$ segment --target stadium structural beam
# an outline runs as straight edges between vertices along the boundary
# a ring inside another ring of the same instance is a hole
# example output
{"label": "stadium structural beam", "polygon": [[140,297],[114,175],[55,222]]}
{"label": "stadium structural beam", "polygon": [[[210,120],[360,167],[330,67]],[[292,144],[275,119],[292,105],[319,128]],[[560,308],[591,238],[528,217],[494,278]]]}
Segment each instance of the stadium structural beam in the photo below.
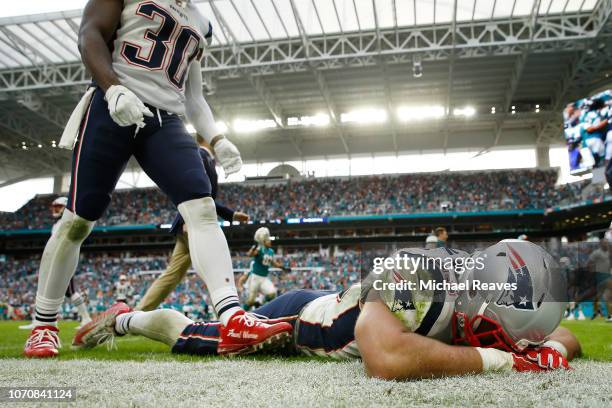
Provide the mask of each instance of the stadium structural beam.
{"label": "stadium structural beam", "polygon": [[[334,128],[342,144],[346,154],[350,156],[350,150],[336,110],[327,83],[323,74],[313,63],[312,66],[312,70],[320,92],[324,100],[331,120]],[[296,6],[294,0],[290,0],[290,4],[292,8],[302,43],[301,46],[304,50],[307,60],[309,60],[309,50],[311,45],[302,21]]]}
{"label": "stadium structural beam", "polygon": [[[18,136],[22,137],[31,142],[37,144],[41,143],[39,131],[38,132],[27,123],[10,112],[4,111],[0,111],[0,127],[4,128]],[[27,161],[34,162],[54,174],[64,171],[55,163],[56,156],[48,152],[44,149],[39,150],[44,157],[40,158],[34,155]]]}
{"label": "stadium structural beam", "polygon": [[[538,20],[537,30],[531,36],[529,28],[531,23],[529,16],[493,20],[456,22],[454,30],[452,24],[439,24],[423,27],[393,27],[376,30],[308,36],[302,24],[298,20],[299,37],[238,43],[235,38],[228,44],[212,47],[205,61],[204,70],[220,78],[233,78],[248,75],[269,75],[281,72],[292,72],[319,69],[339,69],[348,66],[360,67],[376,65],[381,58],[391,64],[409,62],[413,54],[418,53],[424,61],[448,60],[451,51],[455,49],[455,58],[460,59],[499,55],[520,55],[526,46],[531,46],[531,53],[544,53],[552,51],[582,50],[582,42],[596,36],[609,15],[609,0],[602,0],[591,13],[584,13],[541,16]],[[83,65],[78,61],[52,65],[48,61],[40,66],[22,67],[0,71],[0,92],[36,89],[87,83],[89,78]],[[214,14],[219,17],[215,4],[211,2]],[[6,26],[10,21],[1,18]],[[455,45],[451,39],[455,32]]]}
{"label": "stadium structural beam", "polygon": [[456,58],[455,56],[457,13],[457,0],[453,0],[453,13],[451,23],[451,49],[449,59],[449,64],[447,84],[446,116],[447,120],[444,132],[443,150],[446,154],[450,135],[449,122],[448,118],[451,117],[453,109],[453,98],[454,76],[455,62]]}
{"label": "stadium structural beam", "polygon": [[[286,125],[284,121],[284,113],[281,106],[275,98],[261,76],[253,76],[249,76],[249,80],[260,99],[268,109],[278,127],[282,129],[286,129]],[[299,155],[303,157],[303,153],[293,135],[289,135],[290,141]]]}
{"label": "stadium structural beam", "polygon": [[453,0],[453,12],[451,24],[451,49],[449,59],[448,81],[447,88],[446,115],[449,116],[452,114],[453,105],[452,104],[452,95],[454,80],[455,51],[456,40],[457,6],[457,0]]}
{"label": "stadium structural beam", "polygon": [[[380,59],[381,75],[383,82],[385,102],[388,113],[390,115],[389,119],[392,142],[394,152],[398,154],[399,150],[398,145],[398,135],[392,100],[387,64],[383,59]],[[378,38],[377,42],[379,53],[382,51],[382,39],[380,32],[378,14],[375,0],[372,0],[372,4],[375,27]]]}
{"label": "stadium structural beam", "polygon": [[510,80],[509,86],[506,92],[502,107],[502,119],[500,124],[497,128],[493,145],[494,147],[498,145],[502,134],[504,122],[508,115],[508,111],[512,103],[528,58],[537,26],[538,14],[541,2],[541,0],[535,0],[530,13],[529,35],[531,40],[527,46],[521,53],[516,60]]}
{"label": "stadium structural beam", "polygon": [[[285,126],[283,120],[283,114],[281,106],[276,100],[262,78],[258,76],[249,75],[248,79],[258,95],[260,99],[268,109],[277,125],[283,130]],[[239,56],[240,46],[233,31],[227,23],[217,8],[213,1],[209,3],[220,25],[222,32],[231,44],[231,49],[234,56]],[[302,151],[294,137],[290,135],[290,141],[300,156],[303,155]],[[239,16],[241,21],[246,25],[234,2],[230,1],[231,5]],[[252,34],[249,30],[249,35],[253,38]]]}
{"label": "stadium structural beam", "polygon": [[32,172],[15,178],[4,181],[5,182],[0,183],[0,188],[2,188],[25,181],[29,179],[38,177],[44,175],[44,173],[38,172]]}
{"label": "stadium structural beam", "polygon": [[43,99],[38,97],[30,92],[22,93],[17,100],[18,103],[29,111],[42,118],[61,129],[63,129],[68,121],[69,115],[66,111],[50,104]]}

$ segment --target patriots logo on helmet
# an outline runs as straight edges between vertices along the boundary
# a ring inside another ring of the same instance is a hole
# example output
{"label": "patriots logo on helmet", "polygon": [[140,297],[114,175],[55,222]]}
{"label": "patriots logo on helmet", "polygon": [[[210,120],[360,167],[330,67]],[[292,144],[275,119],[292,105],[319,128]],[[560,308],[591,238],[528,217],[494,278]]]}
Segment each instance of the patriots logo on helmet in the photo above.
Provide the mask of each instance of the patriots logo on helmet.
{"label": "patriots logo on helmet", "polygon": [[499,298],[496,302],[497,305],[509,307],[513,307],[517,309],[528,310],[535,310],[533,299],[533,286],[529,270],[526,264],[518,252],[508,244],[509,253],[499,253],[498,256],[506,256],[510,261],[511,267],[508,268],[508,279],[507,283],[511,284],[515,284],[516,290],[504,290]]}

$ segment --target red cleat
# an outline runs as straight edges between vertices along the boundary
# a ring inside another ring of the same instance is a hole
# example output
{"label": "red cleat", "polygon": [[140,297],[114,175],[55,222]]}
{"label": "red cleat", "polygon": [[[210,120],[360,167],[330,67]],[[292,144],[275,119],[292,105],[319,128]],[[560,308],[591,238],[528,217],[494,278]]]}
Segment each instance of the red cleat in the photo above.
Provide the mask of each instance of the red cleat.
{"label": "red cleat", "polygon": [[230,319],[227,326],[221,326],[219,330],[220,334],[220,339],[217,350],[220,355],[238,355],[270,350],[285,346],[292,338],[293,327],[290,323],[284,322],[269,324],[243,311],[237,311]]}
{"label": "red cleat", "polygon": [[59,349],[61,346],[58,334],[59,331],[57,327],[53,326],[37,326],[32,330],[28,339],[25,345],[23,354],[27,357],[32,358],[48,358],[57,356],[59,353]]}
{"label": "red cleat", "polygon": [[91,348],[109,341],[112,347],[114,337],[118,334],[115,331],[115,324],[117,316],[130,312],[132,310],[126,303],[120,302],[113,305],[108,309],[100,314],[90,322],[78,329],[73,339],[72,344],[73,348]]}

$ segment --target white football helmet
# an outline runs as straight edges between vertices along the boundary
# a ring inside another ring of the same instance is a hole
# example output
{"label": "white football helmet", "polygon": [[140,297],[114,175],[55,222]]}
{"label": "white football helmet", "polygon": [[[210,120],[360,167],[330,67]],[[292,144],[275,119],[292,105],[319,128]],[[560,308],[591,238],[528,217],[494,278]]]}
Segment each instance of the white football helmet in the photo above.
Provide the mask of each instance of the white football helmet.
{"label": "white football helmet", "polygon": [[270,232],[268,228],[266,227],[260,227],[255,233],[254,238],[255,242],[259,244],[260,245],[264,245],[266,241],[270,240]]}
{"label": "white football helmet", "polygon": [[473,259],[481,259],[481,268],[477,262],[474,268],[466,271],[459,280],[471,285],[475,280],[489,284],[515,284],[516,289],[475,290],[473,286],[459,295],[455,305],[455,317],[453,321],[453,332],[454,342],[481,347],[492,347],[509,351],[520,351],[529,346],[541,345],[553,331],[558,327],[567,304],[567,293],[566,286],[558,265],[549,253],[537,245],[527,241],[517,240],[504,240],[481,252],[473,254]]}

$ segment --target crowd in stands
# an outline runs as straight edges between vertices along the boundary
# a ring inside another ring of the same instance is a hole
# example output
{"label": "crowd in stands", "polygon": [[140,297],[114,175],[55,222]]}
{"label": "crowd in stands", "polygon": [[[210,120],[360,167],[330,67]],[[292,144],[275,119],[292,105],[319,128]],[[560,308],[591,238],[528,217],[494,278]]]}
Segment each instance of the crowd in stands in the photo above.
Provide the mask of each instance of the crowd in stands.
{"label": "crowd in stands", "polygon": [[[557,174],[556,170],[506,170],[501,171],[372,176],[294,180],[266,184],[230,183],[220,185],[218,201],[226,205],[248,213],[254,221],[302,217],[318,217],[348,215],[375,215],[405,213],[456,211],[460,212],[507,209],[545,209],[599,197],[603,194],[599,189],[583,189],[588,182],[573,183],[556,187]],[[155,188],[116,191],[113,195],[111,205],[97,225],[105,226],[137,224],[162,224],[172,222],[177,210],[161,191]],[[48,216],[48,207],[55,196],[37,196],[15,213],[0,213],[0,230],[49,228],[54,221]]]}
{"label": "crowd in stands", "polygon": [[[122,253],[105,254],[83,253],[75,276],[77,289],[87,297],[90,312],[95,313],[104,310],[114,303],[113,287],[121,275],[126,275],[133,289],[131,302],[133,307],[144,294],[152,282],[165,269],[170,253],[164,253],[145,256]],[[307,288],[323,290],[340,290],[349,286],[359,280],[359,254],[355,251],[346,251],[330,256],[328,252],[308,251],[278,255],[286,266],[291,268],[290,272],[273,271],[270,277],[280,293],[297,288]],[[35,299],[36,278],[40,257],[17,258],[10,256],[0,262],[0,319],[28,319]],[[213,318],[205,285],[195,273],[191,272],[161,306],[193,314],[193,318],[208,319]],[[233,256],[236,281],[241,274],[249,269],[251,260],[243,254],[238,253]],[[66,301],[63,306],[63,318],[73,318],[77,311]]]}
{"label": "crowd in stands", "polygon": [[[109,253],[102,254],[87,252],[82,254],[75,278],[77,290],[86,296],[90,313],[96,314],[106,309],[115,302],[113,288],[120,275],[126,275],[133,290],[129,301],[134,307],[156,277],[165,269],[170,253],[159,252],[155,254]],[[281,294],[290,290],[301,288],[340,291],[360,281],[363,263],[367,261],[374,253],[363,253],[354,249],[339,249],[325,249],[277,250],[277,259],[291,270],[287,273],[274,268],[269,276]],[[39,256],[25,258],[6,256],[0,259],[0,319],[30,319],[35,296],[36,275],[40,260]],[[590,265],[593,252],[601,245],[595,241],[565,244],[559,249],[548,248],[558,260],[572,296],[586,293],[595,287]],[[214,318],[205,285],[193,270],[185,278],[160,307],[178,310],[197,320],[209,320]],[[236,280],[250,268],[251,259],[243,253],[235,252],[232,257]],[[69,302],[65,302],[62,309],[63,319],[76,319],[76,311]],[[489,246],[493,242],[483,243],[461,243],[461,249],[468,251]],[[371,251],[380,251],[385,254],[392,253],[390,248],[378,248]],[[240,295],[246,298],[245,287],[239,287]]]}

